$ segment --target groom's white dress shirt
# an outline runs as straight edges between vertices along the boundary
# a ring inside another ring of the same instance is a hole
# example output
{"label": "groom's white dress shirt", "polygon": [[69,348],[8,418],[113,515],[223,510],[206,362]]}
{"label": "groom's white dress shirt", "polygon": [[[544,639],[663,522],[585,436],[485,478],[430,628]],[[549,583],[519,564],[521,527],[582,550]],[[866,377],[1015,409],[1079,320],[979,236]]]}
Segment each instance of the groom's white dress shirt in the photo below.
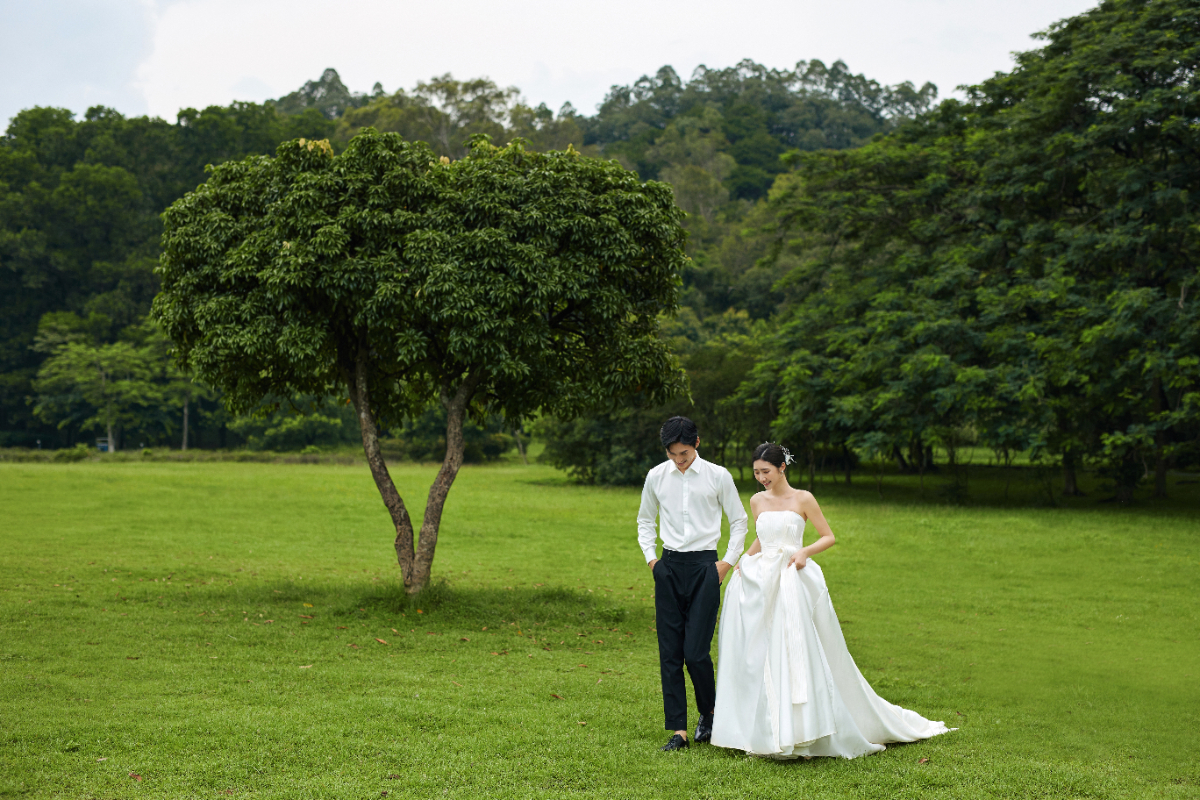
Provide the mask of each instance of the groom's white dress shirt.
{"label": "groom's white dress shirt", "polygon": [[730,535],[724,561],[735,566],[742,553],[748,528],[748,518],[730,473],[724,468],[706,461],[698,456],[683,474],[672,460],[667,460],[649,471],[644,485],[638,517],[638,541],[648,563],[656,558],[655,516],[659,519],[659,533],[666,549],[682,552],[716,549],[720,538],[722,510],[729,519]]}

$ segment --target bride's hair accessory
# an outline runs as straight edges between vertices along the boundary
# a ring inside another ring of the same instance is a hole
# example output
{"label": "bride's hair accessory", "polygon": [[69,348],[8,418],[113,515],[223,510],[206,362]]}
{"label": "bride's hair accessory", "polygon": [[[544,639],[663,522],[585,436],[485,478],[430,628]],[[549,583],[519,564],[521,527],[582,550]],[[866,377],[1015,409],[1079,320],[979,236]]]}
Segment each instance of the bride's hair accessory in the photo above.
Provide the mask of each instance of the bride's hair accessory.
{"label": "bride's hair accessory", "polygon": [[794,460],[794,456],[787,448],[775,443],[768,442],[764,442],[756,448],[752,457],[752,462],[762,460],[782,469],[784,466],[792,464]]}

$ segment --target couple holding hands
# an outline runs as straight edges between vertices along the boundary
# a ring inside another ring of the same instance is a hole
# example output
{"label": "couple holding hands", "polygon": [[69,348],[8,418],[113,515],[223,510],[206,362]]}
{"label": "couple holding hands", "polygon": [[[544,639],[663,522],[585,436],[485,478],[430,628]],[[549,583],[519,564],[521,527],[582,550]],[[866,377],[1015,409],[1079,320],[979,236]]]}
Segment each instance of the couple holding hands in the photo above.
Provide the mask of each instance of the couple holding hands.
{"label": "couple holding hands", "polygon": [[[915,741],[947,732],[946,726],[883,700],[872,690],[850,656],[820,568],[810,558],[833,545],[836,540],[812,493],[791,488],[784,474],[792,455],[778,444],[764,443],[753,452],[753,472],[763,489],[750,499],[758,539],[742,556],[749,521],[729,471],[698,457],[699,433],[693,421],[677,415],[661,426],[660,434],[668,459],[647,473],[638,516],[638,541],[654,577],[656,621],[666,730],[673,732],[663,751],[689,747],[684,666],[691,677],[699,718],[692,740],[773,758],[832,756],[851,758],[883,750],[885,743]],[[731,572],[720,621],[718,675],[709,652],[720,606],[720,585]],[[730,537],[724,559],[717,560],[722,513],[729,518]],[[802,534],[807,523],[815,527],[818,539],[805,548]],[[656,557],[656,516],[663,545],[662,557]]]}

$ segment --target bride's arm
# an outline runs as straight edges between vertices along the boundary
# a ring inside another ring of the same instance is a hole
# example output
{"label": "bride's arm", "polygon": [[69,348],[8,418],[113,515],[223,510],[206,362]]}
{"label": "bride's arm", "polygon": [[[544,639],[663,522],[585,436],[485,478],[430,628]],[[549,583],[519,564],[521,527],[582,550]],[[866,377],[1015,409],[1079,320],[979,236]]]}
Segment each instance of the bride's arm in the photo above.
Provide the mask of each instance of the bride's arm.
{"label": "bride's arm", "polygon": [[817,502],[811,493],[805,492],[800,501],[801,514],[816,528],[819,538],[812,544],[797,551],[789,561],[789,565],[795,565],[797,569],[801,569],[806,565],[807,559],[827,549],[837,543],[834,535]]}

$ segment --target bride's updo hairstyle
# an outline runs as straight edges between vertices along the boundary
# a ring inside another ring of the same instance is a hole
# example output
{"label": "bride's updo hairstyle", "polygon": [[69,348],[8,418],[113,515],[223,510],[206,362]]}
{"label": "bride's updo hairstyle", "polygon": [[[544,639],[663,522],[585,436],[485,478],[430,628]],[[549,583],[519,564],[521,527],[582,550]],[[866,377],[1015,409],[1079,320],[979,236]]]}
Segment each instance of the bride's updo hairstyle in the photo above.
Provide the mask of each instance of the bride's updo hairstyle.
{"label": "bride's updo hairstyle", "polygon": [[754,451],[752,459],[752,464],[757,461],[762,460],[782,470],[784,469],[788,461],[788,455],[784,448],[778,444],[774,443],[765,442],[757,447]]}

